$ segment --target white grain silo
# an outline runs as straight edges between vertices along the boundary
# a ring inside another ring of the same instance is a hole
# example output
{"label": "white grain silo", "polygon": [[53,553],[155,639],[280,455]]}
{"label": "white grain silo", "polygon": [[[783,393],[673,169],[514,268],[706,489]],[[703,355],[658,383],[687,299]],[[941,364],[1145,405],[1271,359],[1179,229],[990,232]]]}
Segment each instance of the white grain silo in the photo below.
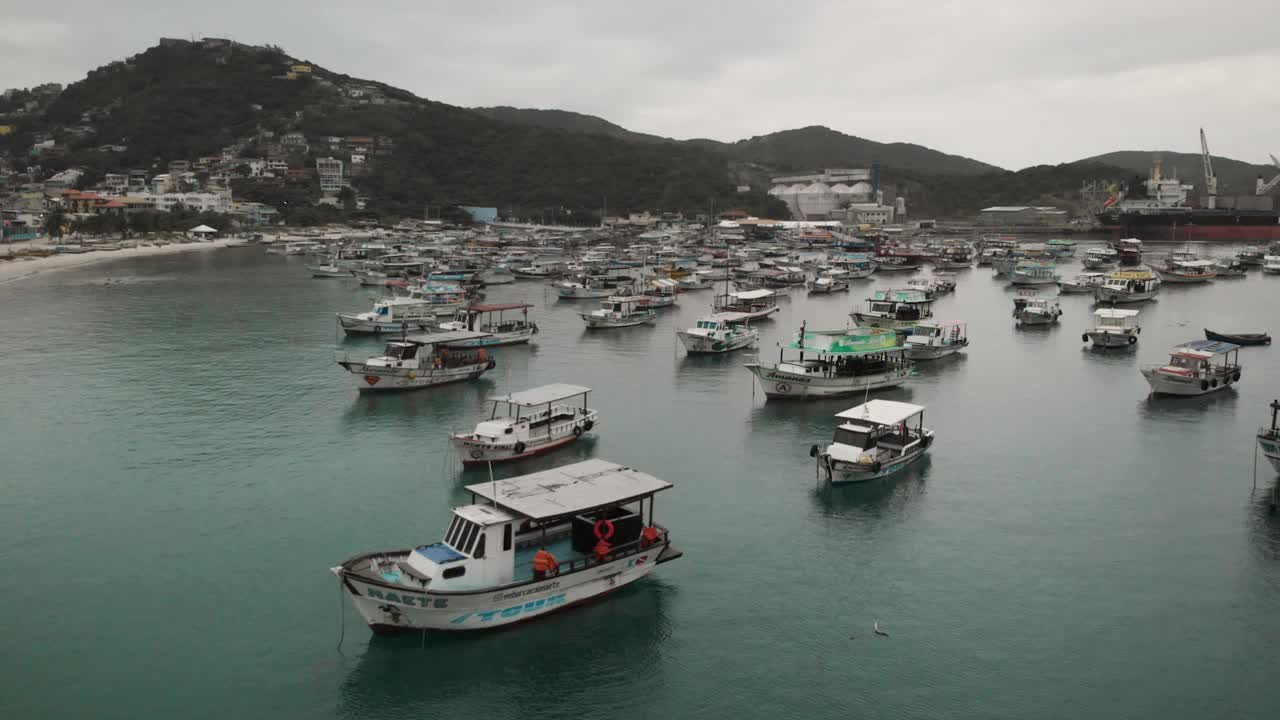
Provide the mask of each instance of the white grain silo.
{"label": "white grain silo", "polygon": [[843,206],[854,200],[854,196],[852,188],[848,185],[844,183],[837,183],[830,188],[835,197],[837,206]]}
{"label": "white grain silo", "polygon": [[797,200],[801,217],[806,219],[815,217],[826,218],[836,207],[836,198],[830,187],[823,183],[816,182],[804,188],[798,195]]}
{"label": "white grain silo", "polygon": [[851,186],[851,192],[853,196],[852,201],[862,203],[871,202],[873,199],[873,190],[872,185],[864,181],[860,181]]}

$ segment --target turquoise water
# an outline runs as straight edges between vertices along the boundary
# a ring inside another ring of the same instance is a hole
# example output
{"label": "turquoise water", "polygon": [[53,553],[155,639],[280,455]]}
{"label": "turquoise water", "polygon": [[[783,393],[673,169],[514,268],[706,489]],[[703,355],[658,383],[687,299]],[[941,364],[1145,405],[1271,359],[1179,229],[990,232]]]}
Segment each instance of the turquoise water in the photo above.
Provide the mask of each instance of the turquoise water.
{"label": "turquoise water", "polygon": [[[1064,295],[1061,327],[1017,330],[1010,315],[1013,293],[982,267],[962,274],[959,292],[938,302],[938,317],[968,322],[973,344],[963,356],[924,366],[912,387],[877,395],[921,403],[938,438],[928,460],[884,484],[819,488],[807,448],[829,437],[832,415],[859,400],[806,404],[766,403],[742,365],[748,356],[686,358],[673,333],[703,312],[711,292],[692,293],[651,328],[586,333],[575,311],[532,282],[492,288],[489,300],[531,300],[542,330],[535,347],[501,350],[497,369],[478,382],[399,396],[358,397],[347,375],[332,362],[334,347],[376,350],[377,342],[341,342],[331,313],[366,309],[368,288],[306,277],[300,261],[243,249],[116,262],[0,285],[0,392],[6,411],[0,424],[0,563],[11,575],[0,589],[5,657],[0,682],[0,717],[560,718],[575,715],[638,717],[889,718],[1275,717],[1280,699],[1274,676],[1280,661],[1280,521],[1266,506],[1276,477],[1264,460],[1252,492],[1253,434],[1280,388],[1280,364],[1271,348],[1246,348],[1240,389],[1204,400],[1150,400],[1137,368],[1203,328],[1252,331],[1271,324],[1280,278],[1257,275],[1201,287],[1171,287],[1144,308],[1137,351],[1092,352],[1079,340],[1090,310],[1088,298]],[[637,466],[677,484],[657,499],[657,515],[686,555],[608,600],[509,630],[466,637],[371,639],[326,569],[356,552],[438,540],[464,484],[485,479],[447,455],[446,433],[469,427],[486,412],[486,395],[558,381],[589,385],[602,416],[596,438],[523,466],[525,471],[594,456]],[[879,276],[842,295],[793,298],[762,330],[764,358],[806,318],[811,328],[843,324],[852,302],[896,281]]]}

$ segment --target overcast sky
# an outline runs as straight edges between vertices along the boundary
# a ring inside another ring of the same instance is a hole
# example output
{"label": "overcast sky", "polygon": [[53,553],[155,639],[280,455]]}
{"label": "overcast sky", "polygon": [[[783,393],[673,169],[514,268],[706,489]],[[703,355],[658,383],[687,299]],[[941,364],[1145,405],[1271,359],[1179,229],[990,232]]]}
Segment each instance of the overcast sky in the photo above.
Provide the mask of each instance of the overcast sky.
{"label": "overcast sky", "polygon": [[77,80],[93,67],[140,52],[161,37],[230,37],[249,44],[272,44],[336,71],[386,82],[450,104],[558,108],[598,115],[633,130],[680,138],[705,137],[728,141],[816,123],[878,141],[913,142],[1013,169],[1035,164],[1063,162],[1118,149],[1165,149],[1198,153],[1198,127],[1205,126],[1213,153],[1260,163],[1280,146],[1280,0],[1119,2],[1018,0],[760,1],[637,0],[632,2],[547,0],[374,2],[228,0],[196,4],[134,0],[112,2],[0,0],[0,88]]}

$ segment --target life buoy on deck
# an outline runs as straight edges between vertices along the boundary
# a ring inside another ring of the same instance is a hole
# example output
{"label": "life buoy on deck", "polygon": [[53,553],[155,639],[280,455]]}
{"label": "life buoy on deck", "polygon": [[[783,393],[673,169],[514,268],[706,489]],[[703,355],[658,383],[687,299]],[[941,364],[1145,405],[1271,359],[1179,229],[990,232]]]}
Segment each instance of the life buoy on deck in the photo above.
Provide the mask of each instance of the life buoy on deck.
{"label": "life buoy on deck", "polygon": [[[597,521],[593,527],[593,531],[596,537],[602,541],[606,541],[612,537],[615,531],[614,523],[610,520],[606,518]],[[603,533],[601,528],[604,528]]]}

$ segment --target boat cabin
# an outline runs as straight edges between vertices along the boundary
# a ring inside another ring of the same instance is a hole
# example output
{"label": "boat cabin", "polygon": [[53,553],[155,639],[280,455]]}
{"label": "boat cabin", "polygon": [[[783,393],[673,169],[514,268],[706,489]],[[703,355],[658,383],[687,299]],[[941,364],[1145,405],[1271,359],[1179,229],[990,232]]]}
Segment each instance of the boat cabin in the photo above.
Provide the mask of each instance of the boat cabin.
{"label": "boat cabin", "polygon": [[1196,340],[1178,346],[1171,352],[1169,362],[1158,369],[1159,373],[1211,381],[1235,375],[1241,369],[1238,360],[1239,345],[1222,341]]}
{"label": "boat cabin", "polygon": [[837,427],[827,453],[835,461],[851,463],[889,462],[894,458],[917,451],[931,433],[923,427],[924,406],[901,402],[876,399],[837,414],[836,419],[842,421]]}
{"label": "boat cabin", "polygon": [[[512,332],[537,326],[528,320],[528,310],[535,306],[525,303],[508,303],[504,304],[477,304],[455,311],[454,321],[462,324],[463,329],[494,334]],[[521,311],[521,318],[506,317],[503,313]]]}
{"label": "boat cabin", "polygon": [[585,387],[559,383],[489,398],[493,405],[490,418],[477,424],[473,434],[476,439],[498,442],[522,441],[526,443],[569,432],[563,425],[595,419],[597,411],[587,408],[587,398],[592,389]]}
{"label": "boat cabin", "polygon": [[1124,294],[1148,293],[1157,289],[1160,283],[1158,277],[1149,271],[1119,271],[1110,273],[1102,284],[1102,287]]}
{"label": "boat cabin", "polygon": [[927,319],[932,317],[932,300],[929,293],[919,288],[907,288],[876,291],[867,301],[869,305],[868,316],[907,322]]}
{"label": "boat cabin", "polygon": [[1127,334],[1137,329],[1137,318],[1140,312],[1136,310],[1102,308],[1095,311],[1095,330],[1099,332],[1111,332],[1119,334]]}
{"label": "boat cabin", "polygon": [[714,298],[713,307],[715,312],[734,312],[754,315],[778,310],[777,305],[777,295],[774,291],[766,289],[759,289],[725,293]]}
{"label": "boat cabin", "polygon": [[[559,561],[555,577],[563,577],[667,543],[667,530],[653,522],[654,494],[672,487],[671,483],[642,472],[599,459],[595,459],[523,476],[466,486],[473,503],[454,509],[452,520],[441,541],[413,549],[406,558],[383,568],[383,581],[439,592],[485,591],[534,582],[533,555],[544,547]],[[608,520],[612,529],[603,558],[595,553],[597,522]],[[653,527],[657,539],[646,539],[644,529]]]}
{"label": "boat cabin", "polygon": [[[914,363],[906,358],[906,348],[896,331],[890,329],[862,327],[833,330],[806,330],[803,325],[791,342],[779,348],[779,360],[775,368],[779,372],[826,377],[847,377],[888,372],[898,368],[911,367]],[[787,350],[796,354],[794,359],[787,358]]]}

